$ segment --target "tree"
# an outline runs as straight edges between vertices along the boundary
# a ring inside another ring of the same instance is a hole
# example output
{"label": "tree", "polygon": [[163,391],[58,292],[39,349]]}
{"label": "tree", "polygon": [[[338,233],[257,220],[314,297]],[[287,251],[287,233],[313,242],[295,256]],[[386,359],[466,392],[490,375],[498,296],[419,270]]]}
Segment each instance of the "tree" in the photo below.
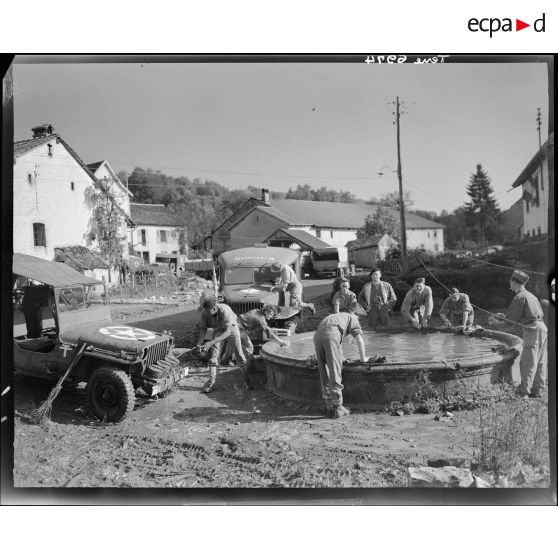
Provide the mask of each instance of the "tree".
{"label": "tree", "polygon": [[488,237],[495,237],[498,233],[498,227],[500,219],[500,211],[494,198],[494,192],[491,186],[491,181],[488,175],[482,168],[481,164],[477,164],[477,169],[476,173],[471,175],[467,189],[467,193],[472,200],[465,204],[466,210],[472,224],[478,228],[478,240],[481,245],[485,244]]}
{"label": "tree", "polygon": [[96,242],[100,252],[109,265],[109,281],[110,279],[110,269],[115,267],[119,268],[122,262],[123,246],[126,236],[121,233],[125,220],[124,213],[111,194],[110,187],[115,181],[105,177],[86,189],[86,203],[92,210],[92,215],[89,224],[89,228],[85,236],[87,246]]}
{"label": "tree", "polygon": [[[390,192],[383,195],[379,198],[373,197],[366,203],[376,205],[381,205],[391,207],[399,208],[399,191],[393,191],[395,192]],[[414,201],[408,191],[403,191],[403,199],[406,211],[407,210],[414,205]]]}
{"label": "tree", "polygon": [[375,213],[366,217],[363,227],[359,228],[356,233],[357,237],[357,240],[368,240],[379,234],[388,234],[394,238],[399,239],[400,233],[400,225],[399,221],[395,216],[392,210],[382,206],[378,206]]}

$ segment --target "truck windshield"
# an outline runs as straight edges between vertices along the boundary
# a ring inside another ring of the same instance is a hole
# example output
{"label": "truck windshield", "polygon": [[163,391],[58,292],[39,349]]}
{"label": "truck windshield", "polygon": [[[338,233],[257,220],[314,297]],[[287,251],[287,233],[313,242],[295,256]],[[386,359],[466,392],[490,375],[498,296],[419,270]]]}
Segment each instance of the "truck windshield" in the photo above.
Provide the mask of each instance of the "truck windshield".
{"label": "truck windshield", "polygon": [[243,267],[236,267],[229,269],[225,270],[224,277],[224,282],[226,285],[241,284],[252,284],[253,282],[255,268]]}

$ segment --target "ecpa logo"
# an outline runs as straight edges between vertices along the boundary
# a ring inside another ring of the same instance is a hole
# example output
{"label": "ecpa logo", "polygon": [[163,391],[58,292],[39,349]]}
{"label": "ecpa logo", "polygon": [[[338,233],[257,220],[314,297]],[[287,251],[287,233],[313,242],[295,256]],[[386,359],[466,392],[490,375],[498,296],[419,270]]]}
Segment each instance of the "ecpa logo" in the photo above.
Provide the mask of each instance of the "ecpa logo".
{"label": "ecpa logo", "polygon": [[468,20],[468,29],[472,32],[488,32],[490,39],[495,32],[507,32],[520,31],[528,27],[532,27],[535,32],[545,32],[545,13],[543,13],[541,17],[535,20],[532,25],[516,18],[515,21],[515,30],[514,27],[512,18],[480,18],[482,19],[472,18]]}

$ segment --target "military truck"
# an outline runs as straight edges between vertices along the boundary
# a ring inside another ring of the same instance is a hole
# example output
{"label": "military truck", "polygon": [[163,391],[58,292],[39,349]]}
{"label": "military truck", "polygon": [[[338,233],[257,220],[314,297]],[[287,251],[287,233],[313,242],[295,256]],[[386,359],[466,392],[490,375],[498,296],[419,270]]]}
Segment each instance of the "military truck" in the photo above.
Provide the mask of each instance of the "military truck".
{"label": "military truck", "polygon": [[277,318],[271,321],[269,325],[274,328],[294,333],[300,318],[301,309],[293,308],[288,309],[284,307],[285,302],[278,292],[272,291],[272,287],[278,282],[280,273],[271,270],[269,266],[276,261],[291,266],[299,278],[300,277],[301,259],[299,251],[287,248],[260,246],[256,246],[223,252],[218,258],[219,272],[219,283],[220,293],[224,302],[230,306],[237,315],[247,312],[254,309],[259,309],[268,304],[279,306],[280,313]]}
{"label": "military truck", "polygon": [[172,336],[113,322],[111,318],[105,284],[97,279],[85,276],[65,264],[22,254],[13,254],[13,279],[27,278],[48,286],[51,295],[48,311],[52,313],[51,326],[41,329],[39,338],[29,338],[23,331],[19,310],[14,310],[14,369],[27,375],[58,380],[66,371],[74,356],[84,346],[84,352],[68,377],[76,382],[86,382],[88,398],[91,409],[98,418],[113,422],[121,421],[134,409],[136,388],[141,388],[148,397],[156,398],[165,393],[187,373],[173,353],[174,343]]}

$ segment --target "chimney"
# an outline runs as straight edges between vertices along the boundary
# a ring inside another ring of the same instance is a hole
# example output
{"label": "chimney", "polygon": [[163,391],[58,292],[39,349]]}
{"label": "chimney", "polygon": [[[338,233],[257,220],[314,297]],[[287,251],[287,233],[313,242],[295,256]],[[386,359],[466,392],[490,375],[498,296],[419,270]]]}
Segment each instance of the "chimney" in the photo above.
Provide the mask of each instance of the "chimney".
{"label": "chimney", "polygon": [[54,134],[54,127],[50,124],[43,124],[32,128],[33,136],[33,138],[38,138],[43,137]]}
{"label": "chimney", "polygon": [[269,205],[270,205],[270,201],[269,190],[267,189],[262,188],[261,192],[262,194],[262,200],[264,204]]}

